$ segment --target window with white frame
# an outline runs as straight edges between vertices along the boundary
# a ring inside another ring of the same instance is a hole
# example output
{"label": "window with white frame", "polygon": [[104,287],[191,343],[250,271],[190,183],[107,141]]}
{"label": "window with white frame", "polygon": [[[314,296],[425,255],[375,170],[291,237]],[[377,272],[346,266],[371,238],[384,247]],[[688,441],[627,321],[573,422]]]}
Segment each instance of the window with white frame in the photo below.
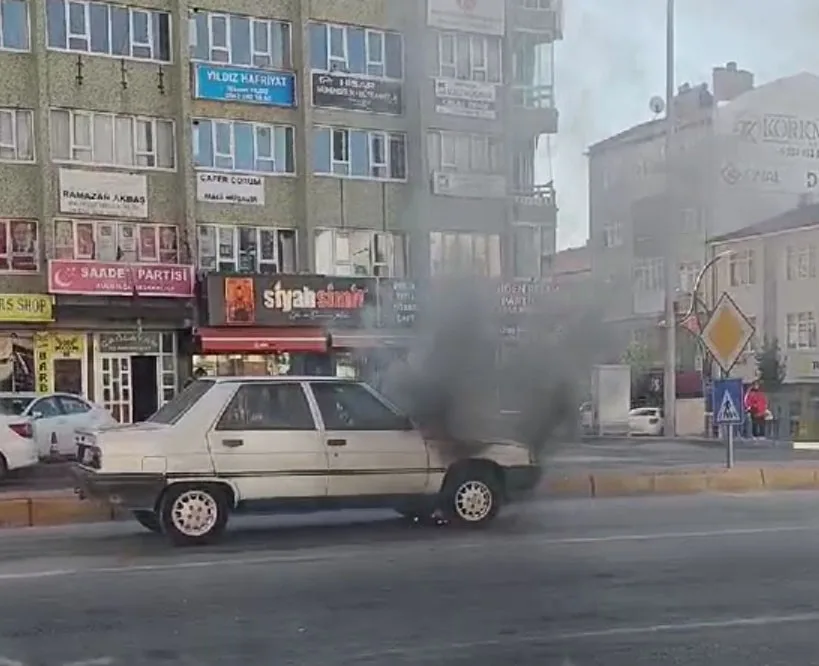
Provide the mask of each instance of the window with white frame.
{"label": "window with white frame", "polygon": [[613,222],[608,222],[603,225],[603,246],[606,248],[612,248],[621,246],[623,243],[623,229],[621,221],[611,221]]}
{"label": "window with white frame", "polygon": [[407,177],[406,137],[404,133],[334,127],[315,127],[314,132],[314,174],[389,181],[405,181]]}
{"label": "window with white frame", "polygon": [[403,38],[400,33],[350,25],[342,25],[323,23],[310,23],[310,49],[312,70],[326,72],[342,72],[362,75],[374,78],[399,80],[403,78]]}
{"label": "window with white frame", "polygon": [[555,251],[555,230],[553,226],[524,223],[515,223],[513,227],[514,275],[518,278],[541,278],[546,276],[550,270]]}
{"label": "window with white frame", "polygon": [[194,163],[196,167],[219,170],[252,173],[275,174],[295,174],[294,128],[290,126],[283,126],[223,119],[206,119],[202,118],[193,120],[193,141]]}
{"label": "window with white frame", "polygon": [[786,276],[788,281],[811,279],[816,278],[817,274],[816,267],[816,245],[798,246],[788,246],[786,249]]}
{"label": "window with white frame", "polygon": [[316,272],[321,274],[343,276],[407,277],[406,239],[404,235],[369,230],[331,229],[320,229],[315,232]]}
{"label": "window with white frame", "polygon": [[755,284],[756,282],[756,276],[755,253],[753,249],[747,249],[733,253],[729,261],[729,282],[732,287]]}
{"label": "window with white frame", "polygon": [[749,354],[753,354],[758,350],[757,337],[758,329],[756,328],[757,320],[756,316],[746,315],[746,318],[750,324],[754,332],[754,333],[749,340],[744,350],[744,353]]}
{"label": "window with white frame", "polygon": [[11,272],[35,272],[39,270],[40,250],[40,241],[39,226],[37,220],[5,219],[0,221],[0,271]]}
{"label": "window with white frame", "polygon": [[141,116],[119,115],[69,109],[51,109],[51,148],[54,161],[117,167],[134,167],[148,169],[175,169],[175,157],[174,124],[172,120]]}
{"label": "window with white frame", "polygon": [[494,36],[454,32],[438,32],[438,76],[443,78],[483,82],[502,83],[502,68],[501,64],[502,40],[501,36]]}
{"label": "window with white frame", "polygon": [[806,312],[791,313],[786,315],[786,333],[787,347],[790,349],[812,349],[817,347],[817,328],[814,312],[804,311]]}
{"label": "window with white frame", "polygon": [[701,269],[701,264],[698,262],[682,262],[679,267],[679,287],[682,292],[687,293],[692,293],[697,278]]}
{"label": "window with white frame", "polygon": [[0,50],[19,51],[30,51],[30,29],[28,0],[0,0]]}
{"label": "window with white frame", "polygon": [[219,13],[196,9],[191,12],[189,22],[189,34],[190,56],[192,60],[261,68],[292,69],[292,27],[289,22],[234,14]]}
{"label": "window with white frame", "polygon": [[557,11],[559,0],[518,0],[519,6],[528,9],[548,11]]}
{"label": "window with white frame", "polygon": [[500,137],[486,134],[478,134],[444,131],[430,131],[428,135],[428,151],[430,168],[434,171],[473,173],[503,173],[503,142]]}
{"label": "window with white frame", "polygon": [[184,257],[180,249],[180,236],[178,227],[171,224],[161,224],[103,220],[80,220],[56,219],[54,225],[54,255],[57,260],[93,260],[102,261],[145,262],[167,264],[179,264]]}
{"label": "window with white frame", "polygon": [[0,161],[11,161],[34,162],[35,158],[34,147],[34,122],[33,111],[21,109],[0,108]]}
{"label": "window with white frame", "polygon": [[239,225],[197,224],[197,245],[198,265],[200,270],[210,272],[258,273],[266,274],[296,273],[296,231],[292,229]]}
{"label": "window with white frame", "polygon": [[469,275],[495,277],[501,277],[501,248],[500,235],[463,232],[430,232],[430,275]]}
{"label": "window with white frame", "polygon": [[634,267],[634,284],[635,290],[642,292],[653,292],[663,290],[665,285],[664,266],[664,262],[662,258],[651,258],[637,261]]}
{"label": "window with white frame", "polygon": [[170,13],[151,9],[83,0],[46,0],[48,48],[52,49],[163,62],[172,62],[171,46],[172,42]]}

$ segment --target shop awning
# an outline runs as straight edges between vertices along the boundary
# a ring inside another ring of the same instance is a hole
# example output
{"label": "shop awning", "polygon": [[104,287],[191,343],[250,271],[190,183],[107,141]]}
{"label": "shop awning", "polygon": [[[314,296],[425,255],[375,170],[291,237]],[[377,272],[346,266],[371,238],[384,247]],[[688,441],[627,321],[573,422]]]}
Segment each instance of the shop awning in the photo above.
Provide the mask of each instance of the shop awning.
{"label": "shop awning", "polygon": [[331,341],[333,348],[348,349],[369,349],[383,347],[408,347],[413,339],[412,335],[405,332],[376,332],[368,333],[367,332],[335,332],[331,333]]}
{"label": "shop awning", "polygon": [[324,330],[319,328],[302,328],[226,327],[224,328],[200,328],[196,333],[200,343],[202,353],[207,354],[286,352],[327,352],[327,336]]}

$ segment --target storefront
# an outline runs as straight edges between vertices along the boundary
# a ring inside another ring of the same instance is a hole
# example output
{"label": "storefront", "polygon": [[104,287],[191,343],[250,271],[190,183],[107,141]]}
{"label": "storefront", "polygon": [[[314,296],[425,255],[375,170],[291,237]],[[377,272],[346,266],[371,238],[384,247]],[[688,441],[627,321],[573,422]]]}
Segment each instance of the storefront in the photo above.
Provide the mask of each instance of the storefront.
{"label": "storefront", "polygon": [[329,375],[371,378],[380,358],[387,358],[396,349],[406,348],[410,330],[415,320],[415,286],[411,282],[364,277],[358,278],[309,275],[210,275],[203,286],[202,321],[208,324],[197,329],[194,367],[212,375]]}
{"label": "storefront", "polygon": [[[0,294],[0,391],[18,392],[31,391],[49,391],[54,384],[55,368],[50,346],[48,353],[44,353],[44,331],[49,328],[54,320],[54,298],[46,294]],[[60,371],[60,376],[64,379],[65,366],[59,364],[56,369]]]}

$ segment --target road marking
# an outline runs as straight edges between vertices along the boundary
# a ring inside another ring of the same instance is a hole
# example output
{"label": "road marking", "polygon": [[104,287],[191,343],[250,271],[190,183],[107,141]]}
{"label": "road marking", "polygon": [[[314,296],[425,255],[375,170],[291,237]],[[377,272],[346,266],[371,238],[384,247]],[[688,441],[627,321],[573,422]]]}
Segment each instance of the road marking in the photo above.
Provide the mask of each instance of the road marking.
{"label": "road marking", "polygon": [[111,657],[98,657],[100,658],[89,659],[65,663],[63,666],[109,666],[116,661]]}
{"label": "road marking", "polygon": [[358,653],[351,658],[356,661],[363,660],[378,660],[394,657],[399,657],[429,660],[438,660],[447,653],[487,648],[554,643],[644,635],[656,633],[686,632],[719,629],[762,627],[790,624],[819,622],[819,612],[779,616],[762,616],[742,618],[730,618],[719,620],[701,620],[681,623],[649,625],[628,627],[614,627],[603,629],[547,634],[546,633],[512,636],[506,636],[502,638],[457,642],[421,647],[398,647],[384,650]]}

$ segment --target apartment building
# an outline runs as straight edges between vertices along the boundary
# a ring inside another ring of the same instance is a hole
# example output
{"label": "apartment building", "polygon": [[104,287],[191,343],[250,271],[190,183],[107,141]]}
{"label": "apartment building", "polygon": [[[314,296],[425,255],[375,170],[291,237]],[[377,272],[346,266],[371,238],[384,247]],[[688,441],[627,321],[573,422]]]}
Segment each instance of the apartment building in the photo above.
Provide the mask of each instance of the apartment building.
{"label": "apartment building", "polygon": [[[553,188],[536,188],[533,165],[536,136],[558,129],[550,62],[554,41],[562,38],[559,0],[428,0],[278,0],[272,1],[170,0],[0,0],[0,265],[3,386],[12,390],[72,390],[101,402],[123,421],[141,420],[174,394],[194,359],[207,371],[265,372],[323,370],[333,363],[331,349],[366,343],[351,333],[363,328],[402,329],[412,324],[416,278],[455,270],[488,277],[539,277],[554,246],[556,208]],[[515,262],[515,240],[526,237],[526,261]]]}

